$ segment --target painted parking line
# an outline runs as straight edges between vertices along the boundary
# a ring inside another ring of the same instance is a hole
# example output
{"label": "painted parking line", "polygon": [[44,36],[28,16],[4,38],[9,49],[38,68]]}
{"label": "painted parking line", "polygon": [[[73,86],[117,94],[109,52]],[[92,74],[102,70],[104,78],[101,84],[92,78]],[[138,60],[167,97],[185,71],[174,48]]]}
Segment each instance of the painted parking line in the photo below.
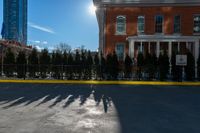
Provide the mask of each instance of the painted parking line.
{"label": "painted parking line", "polygon": [[40,84],[88,84],[105,85],[149,85],[166,86],[200,86],[200,82],[168,82],[152,81],[105,81],[89,80],[0,80],[0,83],[23,83]]}

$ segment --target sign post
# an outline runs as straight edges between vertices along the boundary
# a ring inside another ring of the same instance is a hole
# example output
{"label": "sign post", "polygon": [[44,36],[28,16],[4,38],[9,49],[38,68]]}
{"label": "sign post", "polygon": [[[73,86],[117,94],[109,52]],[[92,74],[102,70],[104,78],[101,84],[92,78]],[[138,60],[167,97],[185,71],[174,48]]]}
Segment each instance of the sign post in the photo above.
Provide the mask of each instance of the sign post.
{"label": "sign post", "polygon": [[181,78],[181,82],[183,80],[184,76],[184,67],[187,66],[187,55],[176,55],[176,66],[178,66],[182,67],[182,72],[180,71],[178,75],[180,76],[178,76],[179,78],[180,80]]}

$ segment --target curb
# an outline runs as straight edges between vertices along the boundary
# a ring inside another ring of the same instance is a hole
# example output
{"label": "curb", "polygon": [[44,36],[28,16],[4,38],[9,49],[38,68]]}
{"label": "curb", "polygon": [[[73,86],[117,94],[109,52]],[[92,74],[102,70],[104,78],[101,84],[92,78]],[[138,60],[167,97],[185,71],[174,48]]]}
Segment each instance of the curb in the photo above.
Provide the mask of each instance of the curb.
{"label": "curb", "polygon": [[152,81],[103,81],[87,80],[0,80],[0,83],[18,83],[35,84],[85,84],[102,85],[142,85],[159,86],[200,86],[200,82],[168,82]]}

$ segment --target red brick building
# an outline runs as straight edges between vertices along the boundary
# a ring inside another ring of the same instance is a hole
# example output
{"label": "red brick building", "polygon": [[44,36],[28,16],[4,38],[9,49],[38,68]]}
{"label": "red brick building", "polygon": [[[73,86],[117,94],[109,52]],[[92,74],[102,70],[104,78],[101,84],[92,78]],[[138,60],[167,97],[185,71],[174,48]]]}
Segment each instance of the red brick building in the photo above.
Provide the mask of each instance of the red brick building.
{"label": "red brick building", "polygon": [[100,30],[99,37],[99,48],[103,53],[105,55],[114,51],[116,52],[120,60],[124,59],[125,54],[129,54],[132,58],[136,59],[139,51],[140,52],[144,53],[148,52],[152,54],[154,53],[158,56],[162,51],[167,51],[170,58],[173,52],[184,54],[186,50],[190,50],[193,54],[197,62],[199,54],[200,44],[200,0],[134,0],[94,0],[94,3],[97,8],[96,12]]}

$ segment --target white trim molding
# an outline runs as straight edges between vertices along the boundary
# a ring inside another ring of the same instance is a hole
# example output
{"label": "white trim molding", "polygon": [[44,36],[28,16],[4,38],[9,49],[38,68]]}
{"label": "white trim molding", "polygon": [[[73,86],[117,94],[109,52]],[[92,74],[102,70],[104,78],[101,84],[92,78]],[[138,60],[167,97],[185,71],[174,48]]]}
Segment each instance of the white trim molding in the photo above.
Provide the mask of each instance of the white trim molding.
{"label": "white trim molding", "polygon": [[126,39],[129,41],[131,40],[138,41],[142,41],[146,42],[151,41],[153,42],[154,40],[154,42],[159,41],[173,41],[171,42],[176,41],[181,41],[192,42],[200,40],[200,36],[187,36],[171,35],[140,35],[136,36],[130,36]]}
{"label": "white trim molding", "polygon": [[124,6],[122,5],[126,6],[128,5],[131,6],[198,6],[200,5],[200,1],[198,0],[93,0],[93,1],[95,5],[104,6],[119,6],[117,5]]}

